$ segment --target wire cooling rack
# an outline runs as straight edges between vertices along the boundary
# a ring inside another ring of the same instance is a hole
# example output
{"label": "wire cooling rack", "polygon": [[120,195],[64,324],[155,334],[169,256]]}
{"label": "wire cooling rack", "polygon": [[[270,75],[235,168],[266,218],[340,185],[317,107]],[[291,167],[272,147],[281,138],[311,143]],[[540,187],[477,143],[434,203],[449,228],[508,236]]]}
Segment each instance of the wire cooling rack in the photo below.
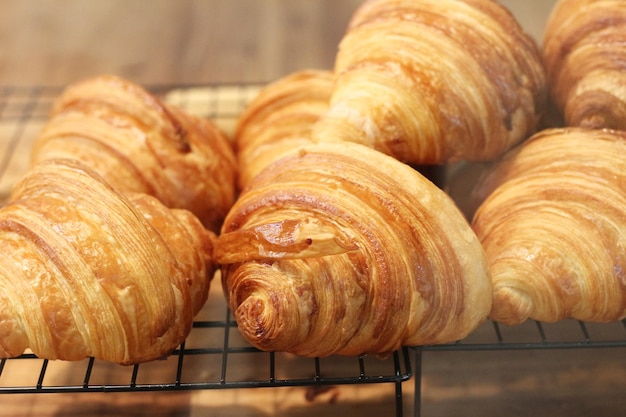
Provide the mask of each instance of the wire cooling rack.
{"label": "wire cooling rack", "polygon": [[[335,358],[303,358],[281,353],[262,352],[250,346],[237,336],[236,323],[228,319],[221,321],[196,321],[187,340],[169,355],[159,360],[131,366],[118,366],[90,358],[77,362],[50,361],[39,359],[28,352],[16,358],[0,360],[0,393],[128,392],[133,391],[159,391],[248,388],[383,383],[402,383],[412,377],[408,347],[395,352],[387,359],[364,356],[356,358],[341,357]],[[38,370],[30,375],[18,375],[17,370],[23,369],[24,361],[31,361],[28,368]],[[253,372],[243,368],[254,367]]]}
{"label": "wire cooling rack", "polygon": [[[208,307],[200,313],[187,340],[168,356],[156,361],[132,366],[118,366],[92,359],[75,362],[41,360],[28,352],[17,358],[0,360],[0,394],[159,391],[225,389],[270,387],[377,384],[393,384],[395,388],[395,416],[404,416],[403,383],[414,379],[413,415],[419,417],[422,411],[422,368],[430,353],[468,351],[626,348],[626,321],[598,324],[567,320],[553,324],[529,321],[523,325],[510,327],[487,321],[465,339],[454,343],[434,346],[406,347],[385,358],[363,356],[359,357],[302,358],[287,354],[261,352],[250,346],[240,335],[222,298],[214,294],[209,297]],[[30,146],[47,119],[53,102],[61,91],[60,87],[33,86],[29,87],[0,87],[0,206],[6,200],[13,185],[28,168]],[[158,86],[151,88],[157,94],[197,115],[210,118],[228,133],[232,133],[238,116],[245,105],[259,91],[260,85],[210,85],[206,86]]]}

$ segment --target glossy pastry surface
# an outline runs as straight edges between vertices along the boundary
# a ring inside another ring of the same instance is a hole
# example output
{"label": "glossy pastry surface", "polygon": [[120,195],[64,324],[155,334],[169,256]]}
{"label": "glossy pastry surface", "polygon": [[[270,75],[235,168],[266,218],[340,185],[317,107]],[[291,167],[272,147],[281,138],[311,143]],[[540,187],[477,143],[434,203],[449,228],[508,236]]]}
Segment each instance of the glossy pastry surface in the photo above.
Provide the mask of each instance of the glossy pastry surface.
{"label": "glossy pastry surface", "polygon": [[313,131],[316,141],[348,140],[364,144],[405,162],[416,164],[438,164],[462,160],[483,161],[495,158],[533,133],[545,108],[547,94],[544,71],[538,47],[509,12],[496,2],[485,0],[460,1],[450,0],[372,0],[364,2],[355,12],[339,47],[335,62],[336,82],[331,98],[330,109]]}
{"label": "glossy pastry surface", "polygon": [[235,199],[236,164],[231,142],[210,120],[194,116],[175,106],[166,103],[140,86],[116,76],[98,76],[70,84],[56,101],[51,115],[32,149],[33,164],[46,159],[68,158],[82,161],[100,174],[116,189],[153,195],[168,207],[190,210],[209,228],[217,232],[225,215]]}
{"label": "glossy pastry surface", "polygon": [[417,172],[401,162],[363,145],[348,142],[309,145],[280,159],[256,176],[244,190],[228,216],[216,245],[216,261],[222,264],[224,290],[243,336],[259,349],[286,351],[306,356],[325,356],[333,354],[356,355],[367,353],[386,354],[403,345],[429,344],[456,340],[468,334],[485,318],[491,306],[491,289],[483,250],[468,224],[447,195]]}
{"label": "glossy pastry surface", "polygon": [[479,185],[479,193],[486,198],[476,212],[472,225],[486,251],[494,287],[492,318],[507,324],[517,324],[529,319],[551,322],[572,318],[585,321],[608,322],[626,317],[626,258],[623,251],[626,246],[626,159],[626,136],[623,132],[577,128],[547,130],[539,133],[510,153],[487,174]]}
{"label": "glossy pastry surface", "polygon": [[209,286],[215,270],[212,254],[215,235],[205,230],[197,218],[185,210],[165,208],[156,198],[143,194],[123,195],[113,189],[94,171],[76,161],[66,160],[47,160],[34,166],[16,187],[8,204],[0,209],[0,357],[16,356],[29,349],[37,356],[48,359],[80,360],[88,356],[125,365],[156,359],[168,354],[184,340],[191,328],[193,317],[207,300]]}
{"label": "glossy pastry surface", "polygon": [[543,42],[543,58],[547,72],[552,99],[562,114],[566,125],[594,128],[626,129],[626,3],[619,0],[561,0],[556,3],[547,22]]}
{"label": "glossy pastry surface", "polygon": [[234,139],[239,169],[239,184],[242,189],[262,169],[292,149],[312,142],[311,133],[312,127],[327,110],[331,93],[334,83],[334,73],[330,71],[309,69],[292,73],[265,86],[255,98],[250,102],[239,116]]}

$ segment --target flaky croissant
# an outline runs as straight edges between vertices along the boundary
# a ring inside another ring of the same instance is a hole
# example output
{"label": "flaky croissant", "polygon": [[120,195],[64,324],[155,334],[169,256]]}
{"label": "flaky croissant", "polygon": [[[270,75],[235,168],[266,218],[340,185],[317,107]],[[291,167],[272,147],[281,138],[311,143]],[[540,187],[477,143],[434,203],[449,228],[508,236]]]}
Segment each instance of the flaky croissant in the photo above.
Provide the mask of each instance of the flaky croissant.
{"label": "flaky croissant", "polygon": [[485,318],[491,306],[491,289],[483,250],[467,222],[446,194],[416,171],[393,158],[363,145],[347,142],[308,145],[276,161],[252,179],[229,213],[215,248],[215,260],[222,265],[223,287],[241,333],[253,345],[263,350],[289,352],[304,356],[386,354],[404,345],[430,344],[456,340],[465,336]]}
{"label": "flaky croissant", "polygon": [[235,199],[236,173],[235,156],[229,139],[209,120],[195,116],[164,102],[140,86],[115,76],[106,75],[91,78],[69,85],[55,103],[52,113],[32,149],[33,165],[45,159],[69,158],[82,161],[100,174],[116,189],[153,195],[168,207],[189,209],[210,229],[217,232],[225,215]]}
{"label": "flaky croissant", "polygon": [[311,130],[313,125],[327,109],[335,75],[331,71],[321,70],[302,70],[290,74],[267,85],[260,92],[246,107],[238,118],[236,130],[234,136],[235,148],[239,166],[239,184],[242,189],[258,172],[285,153],[294,148],[311,142]]}
{"label": "flaky croissant", "polygon": [[478,194],[487,196],[475,214],[472,225],[486,251],[494,288],[492,319],[508,324],[517,324],[529,319],[552,322],[568,318],[594,322],[614,321],[626,317],[626,255],[626,218],[623,211],[626,205],[626,133],[616,131],[568,128],[542,131],[511,152],[490,170],[478,186]]}
{"label": "flaky croissant", "polygon": [[626,129],[626,74],[625,70],[626,52],[626,3],[621,0],[560,0],[555,5],[546,24],[543,45],[543,55],[549,83],[551,96],[556,106],[563,116],[565,125],[591,128],[599,128]]}
{"label": "flaky croissant", "polygon": [[313,137],[318,141],[349,140],[367,145],[407,163],[418,164],[436,164],[461,160],[481,161],[493,159],[535,132],[546,104],[547,96],[544,71],[537,45],[507,10],[496,2],[488,0],[368,0],[356,10],[341,42],[335,62],[336,82],[331,98],[330,109],[314,129]]}
{"label": "flaky croissant", "polygon": [[88,357],[124,364],[137,363],[159,358],[169,353],[183,341],[191,329],[193,317],[207,300],[209,286],[215,270],[212,254],[215,235],[205,229],[196,217],[186,210],[165,208],[156,198],[143,194],[122,195],[110,187],[98,174],[75,161],[65,160],[48,160],[35,165],[16,186],[8,204],[0,209],[0,357],[13,357],[29,349],[39,357],[49,359],[78,360]]}

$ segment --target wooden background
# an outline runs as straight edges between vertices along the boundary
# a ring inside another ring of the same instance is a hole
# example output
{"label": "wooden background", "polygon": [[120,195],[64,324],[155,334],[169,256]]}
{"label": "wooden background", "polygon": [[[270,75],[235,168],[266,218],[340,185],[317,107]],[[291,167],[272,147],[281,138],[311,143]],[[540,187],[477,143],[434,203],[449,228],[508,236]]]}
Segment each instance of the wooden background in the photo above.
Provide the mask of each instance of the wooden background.
{"label": "wooden background", "polygon": [[[108,72],[123,76],[142,84],[185,84],[257,82],[272,80],[295,70],[305,68],[328,68],[332,66],[337,45],[344,32],[348,19],[362,0],[105,0],[93,1],[71,0],[40,0],[36,1],[0,0],[0,85],[64,84],[86,76]],[[528,32],[538,39],[554,0],[503,0],[504,4],[514,12]]]}
{"label": "wooden background", "polygon": [[[145,85],[200,85],[205,84],[267,82],[302,68],[330,68],[340,39],[350,16],[361,0],[42,0],[36,1],[0,0],[0,86],[64,85],[83,77],[103,73],[114,73]],[[626,416],[626,370],[623,350],[579,350],[564,351],[472,352],[455,354],[429,353],[424,356],[423,416],[520,416]],[[0,397],[0,416],[271,416],[316,416],[320,415],[367,416],[390,415],[394,401],[393,386],[336,387],[311,399],[307,388],[266,389],[167,393],[10,395]],[[529,33],[539,40],[553,0],[509,0],[502,2],[512,10]],[[411,414],[412,382],[405,384],[406,414]],[[33,372],[29,369],[22,369],[25,375]]]}

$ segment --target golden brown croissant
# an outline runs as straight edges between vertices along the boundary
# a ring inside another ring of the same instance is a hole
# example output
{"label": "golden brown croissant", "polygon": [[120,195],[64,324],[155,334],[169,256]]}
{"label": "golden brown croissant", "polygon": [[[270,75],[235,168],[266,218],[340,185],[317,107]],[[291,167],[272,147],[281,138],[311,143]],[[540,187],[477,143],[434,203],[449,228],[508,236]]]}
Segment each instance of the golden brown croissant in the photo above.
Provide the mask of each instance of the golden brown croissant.
{"label": "golden brown croissant", "polygon": [[462,160],[482,161],[493,159],[534,132],[546,105],[545,75],[537,45],[522,29],[510,12],[496,2],[488,0],[369,0],[357,9],[340,44],[335,63],[336,79],[329,110],[314,130],[314,138],[319,141],[347,140],[362,143],[411,164],[431,164]]}
{"label": "golden brown croissant", "polygon": [[242,188],[260,171],[283,154],[296,147],[311,142],[311,127],[327,109],[334,79],[333,72],[322,70],[301,70],[288,75],[264,87],[256,98],[250,102],[239,117],[234,137],[236,153],[239,165],[239,184]]}
{"label": "golden brown croissant", "polygon": [[476,212],[472,225],[486,251],[494,288],[492,319],[508,324],[518,324],[529,318],[549,322],[570,318],[598,322],[614,321],[626,317],[626,255],[626,218],[623,211],[626,206],[626,133],[615,131],[568,128],[542,131],[514,150],[490,170],[479,186],[479,194],[487,196]]}
{"label": "golden brown croissant", "polygon": [[222,265],[223,287],[242,335],[253,345],[263,350],[284,351],[306,356],[386,354],[401,346],[447,342],[464,337],[486,317],[491,306],[491,289],[483,250],[467,222],[446,194],[416,171],[393,158],[363,145],[347,142],[308,145],[276,161],[252,179],[226,218],[222,232],[216,244],[215,260]]}
{"label": "golden brown croissant", "polygon": [[0,209],[0,357],[14,357],[28,348],[39,357],[50,359],[79,360],[89,356],[123,364],[138,363],[162,357],[178,346],[191,331],[192,319],[205,302],[215,267],[212,257],[215,235],[205,229],[196,217],[186,210],[165,208],[156,198],[143,194],[130,194],[126,197],[114,190],[96,173],[73,160],[47,160],[33,167],[16,187],[8,204]]}
{"label": "golden brown croissant", "polygon": [[222,220],[235,199],[236,173],[235,156],[228,138],[209,120],[194,116],[164,102],[139,86],[115,76],[99,76],[71,84],[56,101],[50,118],[33,147],[32,156],[34,164],[45,159],[68,158],[80,160],[98,172],[116,189],[153,195],[168,207],[188,209],[196,215],[208,229],[218,231]]}
{"label": "golden brown croissant", "polygon": [[543,55],[552,99],[562,114],[566,125],[596,128],[626,129],[626,75],[624,63],[626,59],[626,3],[621,0],[560,0],[556,4],[548,20],[544,36]]}

